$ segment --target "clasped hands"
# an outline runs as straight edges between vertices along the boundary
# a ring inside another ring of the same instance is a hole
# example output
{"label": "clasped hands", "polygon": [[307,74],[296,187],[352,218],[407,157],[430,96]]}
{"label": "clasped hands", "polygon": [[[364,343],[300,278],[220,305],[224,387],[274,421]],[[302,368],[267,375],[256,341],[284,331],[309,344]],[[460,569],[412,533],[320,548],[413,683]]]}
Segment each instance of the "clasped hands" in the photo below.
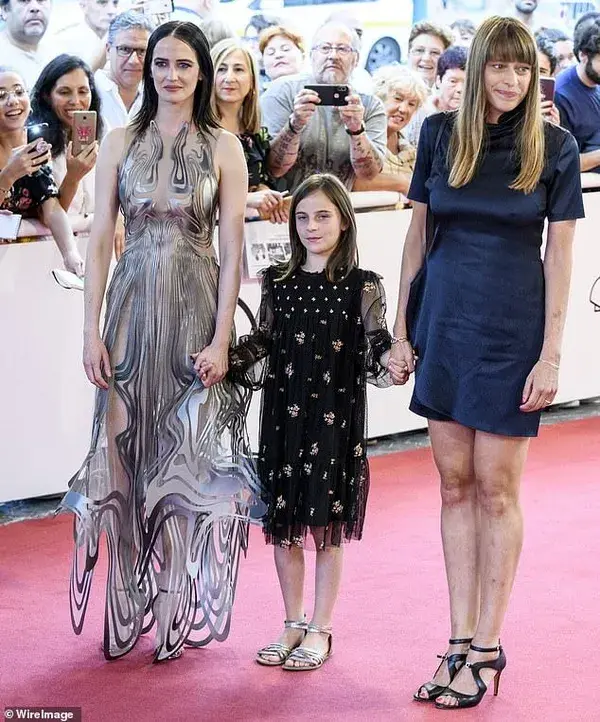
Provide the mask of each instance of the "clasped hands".
{"label": "clasped hands", "polygon": [[387,369],[394,385],[402,385],[406,384],[409,378],[410,374],[414,372],[416,356],[412,347],[408,339],[401,339],[392,345],[387,362]]}
{"label": "clasped hands", "polygon": [[195,371],[203,386],[207,388],[220,382],[225,376],[228,370],[229,365],[228,360],[228,355],[229,345],[221,346],[214,344],[210,344],[201,351],[196,353],[191,354]]}

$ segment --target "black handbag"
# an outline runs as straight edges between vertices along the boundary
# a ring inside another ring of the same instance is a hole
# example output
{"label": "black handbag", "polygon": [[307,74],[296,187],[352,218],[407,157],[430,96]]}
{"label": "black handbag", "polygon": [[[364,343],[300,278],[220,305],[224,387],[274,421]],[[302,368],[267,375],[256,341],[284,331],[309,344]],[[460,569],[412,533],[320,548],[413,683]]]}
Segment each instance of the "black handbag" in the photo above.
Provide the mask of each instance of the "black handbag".
{"label": "black handbag", "polygon": [[[415,335],[418,316],[420,309],[426,281],[427,263],[428,258],[433,248],[436,228],[433,214],[428,203],[426,220],[425,245],[425,256],[421,267],[413,279],[410,285],[405,315],[405,319],[407,332],[407,336],[413,347],[415,346]],[[432,162],[432,166],[438,149],[443,132],[448,122],[447,115],[442,121],[437,133]]]}

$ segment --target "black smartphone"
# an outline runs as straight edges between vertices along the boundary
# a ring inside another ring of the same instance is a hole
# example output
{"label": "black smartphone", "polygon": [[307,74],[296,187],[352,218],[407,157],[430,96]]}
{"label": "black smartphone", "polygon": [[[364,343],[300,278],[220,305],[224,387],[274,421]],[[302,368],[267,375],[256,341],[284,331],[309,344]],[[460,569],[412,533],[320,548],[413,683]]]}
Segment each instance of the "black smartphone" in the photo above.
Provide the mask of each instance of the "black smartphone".
{"label": "black smartphone", "polygon": [[339,84],[310,84],[304,86],[306,89],[311,90],[317,93],[323,106],[344,106],[348,105],[346,98],[350,93],[349,85]]}
{"label": "black smartphone", "polygon": [[540,86],[542,98],[543,101],[554,101],[555,91],[555,77],[550,77],[544,76],[540,78]]}
{"label": "black smartphone", "polygon": [[26,127],[27,135],[27,143],[30,143],[36,140],[43,139],[47,141],[48,139],[48,130],[49,126],[48,123],[38,123]]}

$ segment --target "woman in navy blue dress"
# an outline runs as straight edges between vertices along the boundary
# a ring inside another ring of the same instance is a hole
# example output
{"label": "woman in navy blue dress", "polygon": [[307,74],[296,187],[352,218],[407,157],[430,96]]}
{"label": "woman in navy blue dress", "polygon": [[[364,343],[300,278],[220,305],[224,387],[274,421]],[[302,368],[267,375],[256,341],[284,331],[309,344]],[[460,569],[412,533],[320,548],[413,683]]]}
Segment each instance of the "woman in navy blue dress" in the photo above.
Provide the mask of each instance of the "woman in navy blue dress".
{"label": "woman in navy blue dress", "polygon": [[[456,114],[438,114],[427,119],[422,129],[410,194],[414,207],[403,256],[399,302],[390,370],[396,383],[404,383],[415,369],[415,387],[410,409],[428,419],[434,459],[441,478],[442,536],[450,598],[451,636],[449,646],[435,675],[414,694],[417,701],[431,701],[445,709],[477,705],[493,678],[496,685],[507,660],[498,640],[522,546],[522,519],[519,504],[519,486],[530,438],[537,435],[541,409],[552,402],[557,388],[561,342],[570,284],[572,243],[576,219],[583,216],[577,143],[567,131],[542,120],[535,41],[526,27],[516,19],[493,17],[481,24],[471,48],[462,106]],[[426,257],[425,244],[428,208],[432,214],[433,241]],[[541,256],[544,222],[548,221],[546,252]]]}

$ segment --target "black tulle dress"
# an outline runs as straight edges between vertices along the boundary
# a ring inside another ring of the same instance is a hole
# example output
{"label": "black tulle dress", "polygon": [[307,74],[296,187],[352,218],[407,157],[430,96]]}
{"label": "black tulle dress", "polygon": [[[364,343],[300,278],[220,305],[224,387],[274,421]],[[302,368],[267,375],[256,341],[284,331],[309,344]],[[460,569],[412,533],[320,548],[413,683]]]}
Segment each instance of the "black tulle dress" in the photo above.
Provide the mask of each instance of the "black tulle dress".
{"label": "black tulle dress", "polygon": [[391,383],[380,357],[390,348],[391,338],[386,326],[384,291],[377,274],[354,268],[345,279],[338,282],[328,282],[324,272],[312,273],[299,270],[285,280],[278,281],[278,271],[272,266],[264,274],[257,332],[243,339],[231,353],[231,374],[237,381],[263,389],[258,465],[268,509],[264,522],[265,541],[285,547],[306,545],[309,528],[317,549],[362,537],[369,483],[369,474],[366,450],[366,382],[386,387]]}

